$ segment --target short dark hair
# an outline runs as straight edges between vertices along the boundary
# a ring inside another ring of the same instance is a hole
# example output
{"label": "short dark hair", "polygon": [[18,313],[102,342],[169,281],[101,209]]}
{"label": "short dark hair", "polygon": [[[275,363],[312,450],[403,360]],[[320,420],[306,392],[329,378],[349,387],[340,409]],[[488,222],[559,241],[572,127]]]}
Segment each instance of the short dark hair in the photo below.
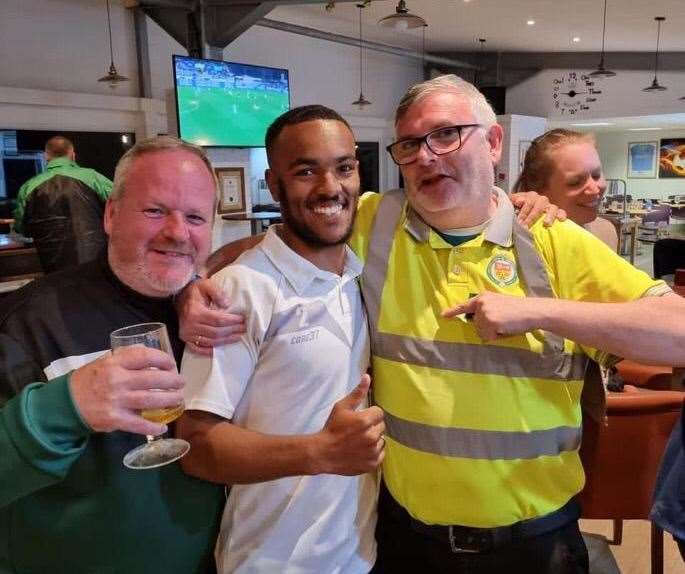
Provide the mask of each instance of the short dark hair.
{"label": "short dark hair", "polygon": [[276,140],[285,127],[310,121],[321,120],[329,120],[338,121],[344,124],[348,129],[352,130],[349,124],[339,113],[332,109],[322,105],[307,105],[294,108],[286,112],[274,120],[267,130],[265,138],[265,143],[268,162],[271,166],[274,145]]}
{"label": "short dark hair", "polygon": [[52,137],[46,142],[45,149],[46,154],[54,158],[66,156],[74,149],[73,143],[70,140],[63,136],[58,135]]}

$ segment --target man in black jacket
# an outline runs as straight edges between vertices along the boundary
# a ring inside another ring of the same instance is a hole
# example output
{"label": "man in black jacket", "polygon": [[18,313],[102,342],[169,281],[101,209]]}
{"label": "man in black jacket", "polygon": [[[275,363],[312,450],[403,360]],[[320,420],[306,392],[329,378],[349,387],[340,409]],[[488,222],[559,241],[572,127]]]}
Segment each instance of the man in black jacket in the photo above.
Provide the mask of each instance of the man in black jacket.
{"label": "man in black jacket", "polygon": [[163,322],[167,325],[177,361],[182,350],[171,296],[185,286],[209,254],[217,184],[204,151],[174,138],[162,137],[137,144],[118,162],[113,191],[105,209],[104,226],[109,238],[107,254],[91,262],[41,278],[3,300],[0,309],[0,549],[0,572],[30,574],[135,573],[198,574],[214,571],[213,551],[224,501],[223,487],[186,476],[176,463],[152,470],[133,471],[122,466],[123,455],[150,435],[162,434],[167,427],[142,419],[139,411],[179,405],[183,383],[172,358],[156,349],[129,347],[109,353],[109,335],[113,330],[136,323]]}
{"label": "man in black jacket", "polygon": [[16,231],[33,238],[44,271],[48,273],[94,259],[106,244],[106,236],[103,227],[104,204],[112,190],[112,181],[94,170],[81,167],[75,162],[76,154],[72,142],[63,136],[54,136],[46,142],[45,153],[48,169],[29,180],[20,188],[14,215]]}

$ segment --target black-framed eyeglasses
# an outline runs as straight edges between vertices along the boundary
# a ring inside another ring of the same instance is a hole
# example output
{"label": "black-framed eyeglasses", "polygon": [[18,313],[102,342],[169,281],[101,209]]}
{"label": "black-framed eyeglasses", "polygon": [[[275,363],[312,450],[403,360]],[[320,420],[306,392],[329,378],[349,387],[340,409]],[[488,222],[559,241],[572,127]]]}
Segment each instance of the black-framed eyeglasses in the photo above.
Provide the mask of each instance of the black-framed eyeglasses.
{"label": "black-framed eyeglasses", "polygon": [[462,132],[464,128],[479,127],[483,124],[465,124],[442,127],[433,130],[421,137],[400,139],[386,147],[396,165],[404,165],[413,162],[416,158],[420,150],[422,144],[425,143],[429,150],[436,155],[443,155],[460,149],[463,143]]}

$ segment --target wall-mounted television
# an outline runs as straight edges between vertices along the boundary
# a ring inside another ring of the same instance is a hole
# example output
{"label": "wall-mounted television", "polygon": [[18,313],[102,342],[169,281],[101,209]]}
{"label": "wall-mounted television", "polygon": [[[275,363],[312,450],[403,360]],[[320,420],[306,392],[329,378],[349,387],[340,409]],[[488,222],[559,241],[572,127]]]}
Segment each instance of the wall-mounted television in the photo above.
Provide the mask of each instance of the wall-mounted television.
{"label": "wall-mounted television", "polygon": [[220,147],[263,147],[267,128],[277,117],[289,109],[289,78],[287,69],[282,69],[173,55],[174,77],[179,136],[183,139],[201,146]]}

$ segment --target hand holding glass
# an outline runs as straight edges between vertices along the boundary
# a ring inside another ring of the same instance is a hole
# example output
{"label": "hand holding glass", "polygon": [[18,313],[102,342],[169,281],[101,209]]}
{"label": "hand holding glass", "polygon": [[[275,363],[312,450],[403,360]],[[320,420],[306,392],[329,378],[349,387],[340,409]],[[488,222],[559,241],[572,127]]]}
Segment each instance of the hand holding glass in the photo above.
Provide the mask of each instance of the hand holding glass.
{"label": "hand holding glass", "polygon": [[[137,447],[126,454],[123,460],[124,465],[132,469],[146,469],[155,468],[178,460],[190,450],[190,444],[184,440],[168,438],[161,439],[148,435],[146,444]],[[166,327],[163,323],[144,323],[123,328],[112,332],[110,336],[112,351],[125,346],[143,346],[157,349],[167,353],[174,358]],[[166,408],[145,410],[141,411],[141,416],[146,419],[155,423],[166,424],[180,417],[184,410],[184,403]]]}

